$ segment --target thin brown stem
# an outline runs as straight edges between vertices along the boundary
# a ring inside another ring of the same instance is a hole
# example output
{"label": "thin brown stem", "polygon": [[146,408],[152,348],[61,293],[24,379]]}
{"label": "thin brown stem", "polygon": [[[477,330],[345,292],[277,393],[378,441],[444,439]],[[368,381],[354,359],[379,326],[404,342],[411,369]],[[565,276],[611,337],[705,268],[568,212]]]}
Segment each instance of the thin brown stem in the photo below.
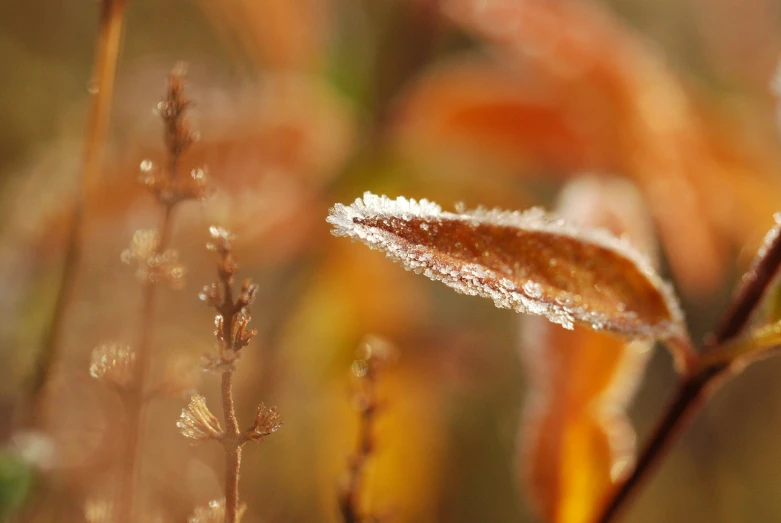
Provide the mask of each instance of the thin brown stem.
{"label": "thin brown stem", "polygon": [[69,227],[67,245],[53,313],[43,341],[43,346],[31,380],[28,410],[22,423],[36,424],[41,422],[42,405],[47,383],[59,363],[65,314],[74,292],[83,239],[85,206],[90,188],[94,186],[100,174],[113,97],[117,65],[123,33],[126,0],[102,0],[95,58],[90,86],[91,100],[83,152],[83,170],[81,183],[74,200]]}
{"label": "thin brown stem", "polygon": [[[129,392],[127,405],[126,444],[124,455],[119,500],[119,519],[121,523],[130,523],[137,520],[137,493],[141,464],[141,454],[146,414],[146,385],[150,368],[152,348],[152,337],[156,315],[157,295],[157,285],[148,281],[143,288],[141,315],[139,326],[140,336],[136,351],[136,364],[134,370],[133,388]],[[158,252],[163,253],[169,244],[173,222],[173,206],[169,205],[165,207],[160,230]]]}
{"label": "thin brown stem", "polygon": [[707,398],[709,391],[713,390],[714,379],[722,373],[717,369],[709,369],[708,371],[685,379],[679,388],[653,433],[653,435],[642,451],[634,468],[629,476],[620,484],[604,507],[596,521],[600,523],[607,523],[614,520],[629,498],[648,477],[655,467],[659,465],[662,458],[669,449],[675,438],[682,433],[692,419],[694,415]]}
{"label": "thin brown stem", "polygon": [[225,495],[225,523],[236,523],[239,511],[239,477],[241,461],[241,445],[239,441],[240,433],[234,405],[232,385],[233,370],[222,372],[222,380],[221,384],[224,420],[226,425],[225,435],[223,442],[226,454]]}
{"label": "thin brown stem", "polygon": [[[686,377],[664,413],[651,438],[640,454],[634,470],[614,488],[602,511],[595,521],[599,523],[609,523],[615,519],[632,495],[662,460],[676,437],[681,434],[710,393],[716,389],[728,375],[731,362],[725,361],[709,366],[691,366],[696,372]],[[742,333],[781,266],[781,237],[776,229],[768,236],[772,239],[752,265],[751,269],[742,279],[743,283],[706,345],[711,349],[727,342]]]}
{"label": "thin brown stem", "polygon": [[379,521],[377,517],[367,513],[361,509],[361,501],[364,496],[364,479],[367,464],[375,451],[375,427],[377,414],[382,408],[377,392],[377,381],[379,372],[391,362],[391,347],[377,339],[365,341],[362,348],[363,354],[354,362],[353,369],[356,378],[354,402],[359,412],[359,427],[356,448],[348,460],[348,470],[341,487],[338,500],[343,523],[365,523]]}

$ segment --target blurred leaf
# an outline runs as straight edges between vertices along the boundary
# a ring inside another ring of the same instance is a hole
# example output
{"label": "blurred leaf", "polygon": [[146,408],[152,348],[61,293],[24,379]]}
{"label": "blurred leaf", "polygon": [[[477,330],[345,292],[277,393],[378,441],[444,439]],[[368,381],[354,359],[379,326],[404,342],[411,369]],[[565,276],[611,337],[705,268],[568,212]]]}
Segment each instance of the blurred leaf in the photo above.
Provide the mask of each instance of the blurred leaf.
{"label": "blurred leaf", "polygon": [[0,515],[4,518],[9,517],[21,508],[30,490],[33,480],[33,471],[30,465],[26,463],[15,455],[4,452],[0,454]]}
{"label": "blurred leaf", "polygon": [[[584,523],[591,520],[603,497],[615,480],[634,458],[634,433],[624,413],[650,353],[651,344],[647,341],[626,342],[614,337],[577,327],[572,331],[565,331],[537,318],[524,317],[522,351],[531,383],[531,392],[521,433],[520,474],[528,483],[530,497],[546,521],[560,523]],[[626,233],[646,252],[653,252],[650,218],[646,215],[640,196],[630,184],[620,180],[585,178],[568,185],[560,199],[560,211],[568,218],[583,224],[606,226],[617,234]]]}
{"label": "blurred leaf", "polygon": [[525,213],[479,210],[457,214],[445,212],[437,205],[426,200],[389,199],[367,193],[349,207],[339,204],[332,209],[328,221],[335,226],[334,234],[360,240],[372,248],[384,251],[389,257],[402,263],[405,267],[442,282],[462,293],[492,298],[497,306],[531,314],[544,315],[551,321],[572,329],[575,322],[600,330],[607,330],[636,337],[667,338],[685,337],[685,332],[679,307],[672,292],[652,270],[648,261],[628,243],[599,230],[582,230],[533,208]]}
{"label": "blurred leaf", "polygon": [[657,49],[623,25],[598,3],[536,0],[446,0],[444,10],[456,24],[490,44],[491,56],[480,60],[462,57],[422,77],[401,100],[397,132],[403,147],[419,156],[441,158],[446,165],[462,170],[464,158],[476,173],[491,169],[515,174],[536,171],[571,174],[588,168],[631,177],[646,196],[668,256],[682,286],[691,293],[712,290],[722,279],[729,241],[741,243],[759,228],[758,211],[771,199],[778,200],[781,190],[768,176],[775,164],[758,157],[732,122],[727,140],[714,135],[711,124],[714,107],[698,107]]}

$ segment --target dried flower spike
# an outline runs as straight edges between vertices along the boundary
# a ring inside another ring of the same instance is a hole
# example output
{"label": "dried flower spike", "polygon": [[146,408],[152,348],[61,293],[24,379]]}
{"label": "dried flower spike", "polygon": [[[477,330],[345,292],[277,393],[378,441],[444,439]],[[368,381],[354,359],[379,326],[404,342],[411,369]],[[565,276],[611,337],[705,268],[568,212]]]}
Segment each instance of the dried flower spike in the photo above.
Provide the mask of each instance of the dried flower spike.
{"label": "dried flower spike", "polygon": [[367,193],[349,206],[338,204],[331,209],[327,221],[334,225],[333,234],[359,240],[374,249],[381,250],[408,269],[441,281],[461,293],[491,298],[498,307],[510,308],[519,312],[542,315],[568,329],[578,322],[596,330],[606,330],[632,337],[688,339],[680,308],[672,291],[653,270],[648,260],[627,242],[599,229],[580,228],[533,208],[523,213],[481,209],[457,214],[443,211],[439,206],[426,200],[391,199]]}
{"label": "dried flower spike", "polygon": [[214,439],[218,440],[222,438],[224,433],[216,417],[212,414],[208,408],[204,397],[196,394],[192,396],[190,402],[187,407],[183,409],[179,420],[176,424],[182,435],[188,438],[202,441],[210,439]]}
{"label": "dried flower spike", "polygon": [[124,389],[129,386],[133,378],[136,359],[136,355],[128,345],[115,342],[109,342],[96,347],[91,354],[90,375],[94,378],[120,389]]}
{"label": "dried flower spike", "polygon": [[244,433],[243,438],[244,441],[251,441],[262,442],[263,438],[278,431],[284,423],[280,418],[276,407],[267,408],[262,402],[258,407],[256,417],[253,426]]}
{"label": "dried flower spike", "polygon": [[84,517],[87,523],[114,523],[115,521],[113,504],[104,500],[87,500],[84,505]]}
{"label": "dried flower spike", "polygon": [[174,288],[183,288],[186,271],[184,266],[178,262],[178,251],[170,249],[160,252],[161,242],[160,235],[156,230],[140,229],[134,233],[130,247],[121,253],[121,260],[128,265],[136,265],[136,277],[141,284],[155,284],[161,281],[165,281]]}
{"label": "dried flower spike", "polygon": [[[187,523],[223,523],[225,518],[225,499],[220,500],[212,500],[204,507],[198,507],[188,519]],[[236,522],[239,523],[243,516],[246,510],[246,505],[242,503],[237,514]]]}

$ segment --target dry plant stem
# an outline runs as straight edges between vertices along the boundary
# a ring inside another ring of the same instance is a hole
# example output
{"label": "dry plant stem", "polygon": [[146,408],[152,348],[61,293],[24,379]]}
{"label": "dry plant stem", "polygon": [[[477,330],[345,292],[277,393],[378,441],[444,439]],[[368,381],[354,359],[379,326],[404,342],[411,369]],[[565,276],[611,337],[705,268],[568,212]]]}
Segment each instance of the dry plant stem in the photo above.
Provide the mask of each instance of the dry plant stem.
{"label": "dry plant stem", "polygon": [[[145,423],[146,404],[145,387],[150,367],[152,334],[156,313],[157,285],[148,281],[143,288],[142,306],[140,324],[140,337],[136,352],[136,362],[134,380],[134,388],[128,393],[127,406],[126,444],[119,499],[119,510],[118,515],[120,523],[130,523],[137,520],[135,516],[137,507],[137,487],[139,483],[141,446]],[[161,225],[158,252],[164,252],[170,241],[174,205],[166,205]]]}
{"label": "dry plant stem", "polygon": [[232,384],[233,370],[222,372],[221,384],[224,416],[226,427],[224,438],[222,442],[226,453],[225,500],[225,523],[236,523],[239,507],[239,490],[238,490],[242,448],[239,440],[240,433],[234,407]]}
{"label": "dry plant stem", "polygon": [[[222,442],[226,455],[225,490],[225,523],[236,523],[239,511],[239,479],[242,447],[241,435],[235,410],[232,385],[234,368],[232,367],[222,373],[221,380],[222,405],[225,424],[225,430]],[[232,287],[234,274],[226,270],[224,265],[218,269],[223,295],[223,302],[219,310],[223,318],[222,335],[222,340],[233,340],[233,327],[237,315],[241,309],[234,301]],[[235,351],[235,347],[231,346],[228,350]]]}
{"label": "dry plant stem", "polygon": [[[682,432],[697,410],[707,398],[721,383],[728,373],[731,362],[724,361],[705,366],[695,367],[695,372],[685,377],[672,401],[667,408],[651,439],[640,454],[636,466],[629,476],[617,485],[596,521],[600,523],[608,523],[615,520],[621,510],[631,496],[663,458],[676,436]],[[743,278],[743,284],[705,347],[711,348],[719,346],[743,332],[753,312],[759,304],[764,294],[781,266],[781,237],[776,237],[768,247],[763,258]]]}
{"label": "dry plant stem", "polygon": [[360,502],[362,495],[362,482],[365,472],[366,465],[374,450],[374,429],[377,412],[379,407],[376,397],[376,373],[370,360],[368,373],[361,379],[365,380],[365,387],[363,393],[365,397],[365,404],[361,406],[357,447],[355,453],[350,457],[347,480],[339,499],[339,505],[344,523],[357,523],[368,520],[360,509]]}
{"label": "dry plant stem", "polygon": [[126,0],[102,0],[93,74],[90,83],[91,101],[83,154],[83,171],[81,185],[74,203],[63,266],[53,313],[31,383],[29,412],[26,423],[35,424],[39,422],[46,383],[58,364],[64,317],[75,288],[77,267],[80,263],[84,224],[84,209],[89,190],[99,177],[113,96],[117,64],[123,31]]}

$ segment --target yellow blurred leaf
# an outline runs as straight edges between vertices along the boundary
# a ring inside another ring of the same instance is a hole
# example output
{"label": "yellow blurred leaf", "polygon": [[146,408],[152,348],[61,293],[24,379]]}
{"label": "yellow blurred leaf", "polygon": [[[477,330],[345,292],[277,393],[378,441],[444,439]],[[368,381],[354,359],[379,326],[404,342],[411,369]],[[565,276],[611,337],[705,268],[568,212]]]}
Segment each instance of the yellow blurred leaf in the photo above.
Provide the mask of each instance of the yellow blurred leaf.
{"label": "yellow blurred leaf", "polygon": [[732,122],[728,140],[714,136],[711,121],[715,107],[696,106],[687,89],[654,46],[623,25],[597,2],[530,0],[446,0],[443,9],[455,23],[492,46],[490,58],[454,60],[425,75],[407,91],[399,103],[397,135],[404,149],[424,159],[432,156],[460,169],[465,161],[479,169],[514,173],[534,171],[567,175],[591,168],[630,177],[645,194],[668,257],[682,287],[690,293],[710,291],[722,281],[730,243],[742,246],[745,238],[765,228],[758,208],[781,195],[781,188],[767,176],[778,162],[770,163],[751,148]]}
{"label": "yellow blurred leaf", "polygon": [[[632,462],[634,453],[634,433],[624,414],[625,406],[631,398],[650,351],[651,344],[647,341],[626,342],[614,337],[577,327],[572,331],[565,331],[537,318],[524,317],[522,331],[523,336],[522,353],[532,385],[519,443],[522,453],[519,472],[528,485],[530,498],[546,521],[558,523],[585,523],[591,520],[603,497],[615,480]],[[641,197],[629,183],[619,180],[587,178],[575,181],[566,188],[560,199],[560,209],[567,218],[592,225],[607,226],[616,233],[628,233],[644,251],[653,251],[650,218],[645,215]]]}

